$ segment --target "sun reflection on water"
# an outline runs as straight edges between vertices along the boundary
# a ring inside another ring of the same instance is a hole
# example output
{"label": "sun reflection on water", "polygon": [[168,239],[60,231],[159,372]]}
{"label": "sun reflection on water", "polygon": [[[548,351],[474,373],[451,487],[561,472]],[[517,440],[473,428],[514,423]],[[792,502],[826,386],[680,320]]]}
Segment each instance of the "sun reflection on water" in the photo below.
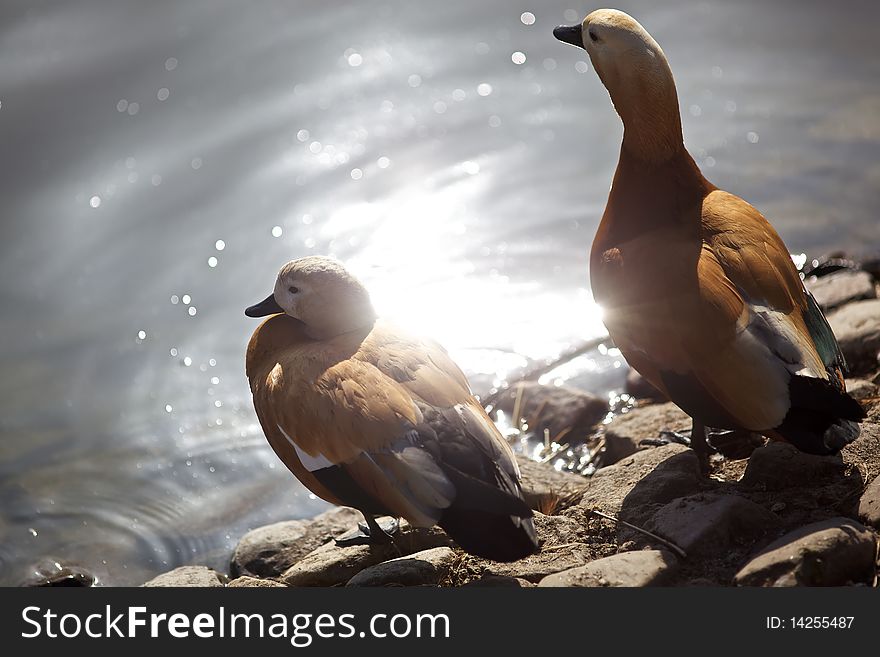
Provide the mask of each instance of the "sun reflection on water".
{"label": "sun reflection on water", "polygon": [[435,339],[446,347],[466,372],[490,375],[504,382],[511,371],[523,368],[527,360],[551,359],[580,340],[605,334],[600,311],[586,287],[578,289],[573,299],[570,289],[560,290],[549,289],[536,280],[515,281],[493,269],[485,272],[467,254],[474,250],[469,242],[469,229],[480,219],[467,212],[476,197],[485,191],[487,181],[474,162],[464,162],[436,175],[446,183],[440,186],[415,182],[377,201],[352,203],[333,211],[320,228],[320,237],[330,243],[357,234],[357,250],[344,264],[367,285],[378,314],[406,330]]}

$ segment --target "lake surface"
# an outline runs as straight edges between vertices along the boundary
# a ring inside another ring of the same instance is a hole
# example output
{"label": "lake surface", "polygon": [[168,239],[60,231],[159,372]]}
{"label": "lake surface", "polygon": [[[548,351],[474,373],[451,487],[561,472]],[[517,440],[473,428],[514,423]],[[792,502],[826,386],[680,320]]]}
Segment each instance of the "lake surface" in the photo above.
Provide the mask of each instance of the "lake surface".
{"label": "lake surface", "polygon": [[[365,280],[381,313],[443,342],[483,392],[534,360],[546,359],[604,331],[587,280],[587,254],[610,184],[623,130],[584,53],[554,40],[550,30],[597,7],[580,2],[422,1],[345,2],[115,1],[5,2],[0,5],[0,300],[3,306],[0,351],[0,584],[19,584],[43,556],[87,567],[108,585],[135,584],[179,564],[200,563],[224,569],[237,539],[251,527],[282,519],[310,516],[326,508],[288,474],[265,442],[254,414],[243,369],[244,349],[255,324],[242,309],[268,295],[280,264],[306,254],[335,254]],[[643,0],[617,4],[637,17],[662,45],[676,74],[687,145],[713,182],[752,201],[771,219],[793,251],[815,255],[833,248],[863,250],[880,246],[880,56],[876,41],[880,4],[839,1],[833,18],[818,2],[654,2]],[[620,385],[625,367],[612,354],[596,352],[556,375],[604,395]]]}

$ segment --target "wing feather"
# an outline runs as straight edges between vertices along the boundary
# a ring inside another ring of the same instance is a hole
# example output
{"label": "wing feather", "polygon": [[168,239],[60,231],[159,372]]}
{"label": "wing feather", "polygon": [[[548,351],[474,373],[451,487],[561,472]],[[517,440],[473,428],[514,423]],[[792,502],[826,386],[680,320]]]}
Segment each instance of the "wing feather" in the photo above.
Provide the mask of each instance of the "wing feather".
{"label": "wing feather", "polygon": [[[271,445],[297,477],[323,498],[345,504],[333,491],[315,490],[320,484],[309,470],[322,474],[321,466],[339,468],[367,497],[417,526],[434,525],[459,494],[453,476],[469,485],[478,480],[518,499],[519,472],[511,449],[470,392],[466,377],[438,344],[416,339],[379,324],[366,336],[322,343],[306,341],[279,351],[261,368],[248,364],[257,412]],[[471,503],[498,505],[496,496],[486,494]],[[508,509],[522,506],[509,500]],[[323,482],[333,482],[333,477],[322,477]]]}

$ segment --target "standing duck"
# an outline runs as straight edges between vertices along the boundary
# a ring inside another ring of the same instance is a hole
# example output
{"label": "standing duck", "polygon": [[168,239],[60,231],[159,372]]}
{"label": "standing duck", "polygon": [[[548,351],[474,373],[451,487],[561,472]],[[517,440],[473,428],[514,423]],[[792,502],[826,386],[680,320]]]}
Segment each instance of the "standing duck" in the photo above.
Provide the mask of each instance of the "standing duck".
{"label": "standing duck", "polygon": [[586,50],[624,125],[623,143],[607,204],[592,246],[589,269],[594,297],[603,309],[606,328],[628,363],[692,417],[691,443],[705,468],[709,462],[705,427],[750,431],[789,442],[809,454],[832,454],[857,438],[865,412],[844,390],[845,363],[833,333],[811,294],[806,291],[785,245],[768,221],[746,201],[718,188],[705,179],[684,146],[676,87],[666,57],[658,44],[638,22],[623,12],[604,8],[588,15],[580,25],[558,26],[553,33],[560,40]]}
{"label": "standing duck", "polygon": [[358,508],[367,519],[367,538],[375,543],[391,539],[375,520],[377,516],[403,517],[415,527],[440,526],[468,553],[500,561],[514,561],[535,552],[538,546],[531,511],[523,499],[519,470],[509,445],[471,393],[466,378],[442,347],[431,341],[406,335],[377,319],[366,288],[339,263],[326,257],[307,257],[287,263],[278,273],[273,294],[244,312],[251,317],[273,315],[256,329],[247,348],[246,368],[256,412],[269,443],[286,466],[309,490],[330,503]]}

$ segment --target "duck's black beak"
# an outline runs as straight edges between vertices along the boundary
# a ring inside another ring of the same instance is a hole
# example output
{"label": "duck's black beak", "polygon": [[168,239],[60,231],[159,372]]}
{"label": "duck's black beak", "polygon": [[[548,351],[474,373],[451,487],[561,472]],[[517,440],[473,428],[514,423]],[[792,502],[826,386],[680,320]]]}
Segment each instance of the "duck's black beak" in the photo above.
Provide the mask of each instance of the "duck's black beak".
{"label": "duck's black beak", "polygon": [[554,28],[553,33],[556,38],[561,41],[575,46],[580,48],[584,48],[582,28],[581,24],[576,24],[574,25],[561,25]]}
{"label": "duck's black beak", "polygon": [[245,309],[245,316],[256,318],[273,314],[284,313],[283,309],[279,306],[274,297],[274,294],[270,294],[267,298],[257,304],[251,306]]}

